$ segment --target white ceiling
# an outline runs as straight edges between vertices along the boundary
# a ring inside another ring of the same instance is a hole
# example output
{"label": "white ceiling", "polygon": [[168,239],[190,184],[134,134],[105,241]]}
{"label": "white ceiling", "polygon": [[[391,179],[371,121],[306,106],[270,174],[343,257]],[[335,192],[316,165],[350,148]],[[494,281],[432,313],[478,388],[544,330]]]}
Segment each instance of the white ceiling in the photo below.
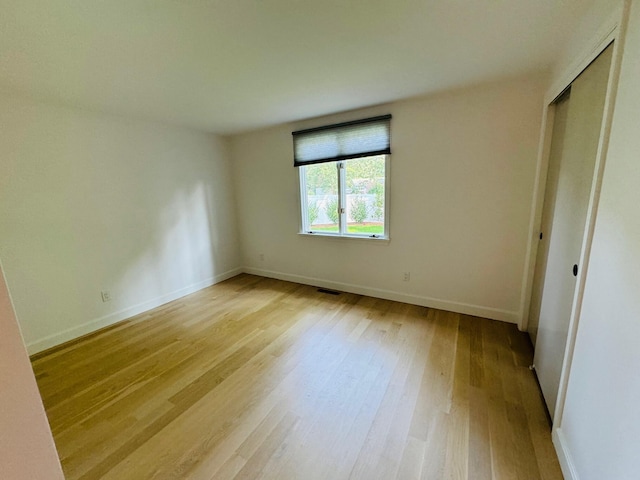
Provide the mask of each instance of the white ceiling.
{"label": "white ceiling", "polygon": [[548,68],[581,15],[594,0],[101,0],[0,0],[0,86],[2,90],[82,107],[181,124],[220,133],[234,133],[268,125],[341,111]]}

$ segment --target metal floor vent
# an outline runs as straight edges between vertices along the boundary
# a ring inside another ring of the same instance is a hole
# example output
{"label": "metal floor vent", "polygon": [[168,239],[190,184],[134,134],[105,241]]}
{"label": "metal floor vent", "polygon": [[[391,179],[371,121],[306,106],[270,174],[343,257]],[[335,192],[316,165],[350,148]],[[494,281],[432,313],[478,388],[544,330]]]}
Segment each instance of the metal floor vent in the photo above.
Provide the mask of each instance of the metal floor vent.
{"label": "metal floor vent", "polygon": [[336,291],[323,288],[318,288],[317,290],[318,292],[333,295],[340,295],[341,292]]}

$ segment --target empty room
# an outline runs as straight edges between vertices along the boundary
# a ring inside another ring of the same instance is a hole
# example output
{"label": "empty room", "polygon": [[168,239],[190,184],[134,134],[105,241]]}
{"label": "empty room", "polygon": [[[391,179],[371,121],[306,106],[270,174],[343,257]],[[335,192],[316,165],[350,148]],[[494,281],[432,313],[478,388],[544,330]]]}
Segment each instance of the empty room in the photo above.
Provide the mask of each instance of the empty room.
{"label": "empty room", "polygon": [[324,0],[127,0],[1,0],[0,14],[0,480],[118,479],[487,480],[517,479],[628,480],[640,478],[640,378],[631,368],[640,362],[640,224],[636,207],[640,204],[640,0]]}

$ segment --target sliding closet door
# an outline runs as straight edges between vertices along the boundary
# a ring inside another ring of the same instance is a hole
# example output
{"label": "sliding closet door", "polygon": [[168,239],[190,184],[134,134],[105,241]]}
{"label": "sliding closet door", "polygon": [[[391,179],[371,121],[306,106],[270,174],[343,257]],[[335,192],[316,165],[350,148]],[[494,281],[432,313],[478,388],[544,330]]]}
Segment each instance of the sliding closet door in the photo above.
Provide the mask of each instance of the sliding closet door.
{"label": "sliding closet door", "polygon": [[552,143],[561,143],[557,184],[550,231],[548,235],[548,251],[541,300],[534,362],[544,397],[552,418],[554,414],[563,362],[576,283],[577,272],[582,266],[578,265],[585,231],[587,213],[603,116],[606,93],[613,48],[609,46],[572,84],[569,99],[563,138],[559,139],[553,138]]}
{"label": "sliding closet door", "polygon": [[537,335],[544,282],[547,265],[549,247],[552,230],[553,215],[555,208],[559,176],[568,113],[570,90],[567,90],[554,104],[554,118],[545,193],[541,223],[540,236],[537,253],[530,309],[528,330],[535,345],[537,341]]}

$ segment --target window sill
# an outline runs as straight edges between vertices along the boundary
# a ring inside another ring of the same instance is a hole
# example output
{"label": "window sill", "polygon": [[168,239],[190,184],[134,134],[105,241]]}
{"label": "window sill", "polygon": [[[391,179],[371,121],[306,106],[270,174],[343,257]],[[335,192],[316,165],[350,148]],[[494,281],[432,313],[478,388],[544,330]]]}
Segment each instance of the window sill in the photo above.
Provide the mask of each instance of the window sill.
{"label": "window sill", "polygon": [[316,233],[298,232],[298,235],[302,237],[316,237],[325,239],[329,239],[335,241],[352,241],[367,242],[373,244],[383,245],[387,245],[390,243],[390,239],[387,237],[380,237],[376,238],[365,236],[345,236],[328,234]]}

